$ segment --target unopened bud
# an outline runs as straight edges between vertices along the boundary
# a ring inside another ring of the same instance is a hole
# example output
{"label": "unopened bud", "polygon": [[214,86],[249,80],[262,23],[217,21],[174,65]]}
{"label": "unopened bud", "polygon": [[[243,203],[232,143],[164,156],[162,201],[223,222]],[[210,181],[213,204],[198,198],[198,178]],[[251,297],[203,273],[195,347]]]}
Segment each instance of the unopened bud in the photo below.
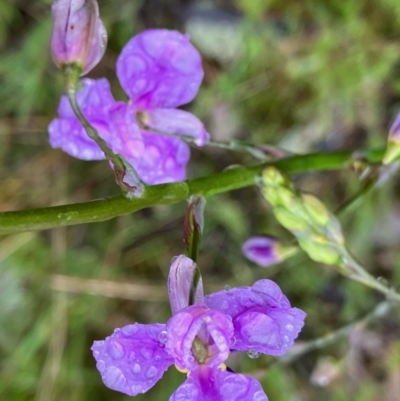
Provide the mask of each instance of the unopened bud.
{"label": "unopened bud", "polygon": [[269,236],[256,236],[249,239],[242,245],[242,250],[247,259],[248,259],[262,267],[266,267],[281,262],[291,256],[295,252],[297,248],[293,246],[285,244],[275,237]]}
{"label": "unopened bud", "polygon": [[400,112],[397,116],[390,129],[389,132],[387,147],[386,151],[383,157],[383,164],[389,164],[396,160],[400,159]]}
{"label": "unopened bud", "polygon": [[52,7],[53,21],[53,29],[51,41],[51,49],[54,62],[61,68],[67,65],[77,65],[81,70],[81,75],[85,75],[96,66],[104,54],[107,41],[107,34],[104,25],[100,19],[98,5],[96,0],[55,0]]}

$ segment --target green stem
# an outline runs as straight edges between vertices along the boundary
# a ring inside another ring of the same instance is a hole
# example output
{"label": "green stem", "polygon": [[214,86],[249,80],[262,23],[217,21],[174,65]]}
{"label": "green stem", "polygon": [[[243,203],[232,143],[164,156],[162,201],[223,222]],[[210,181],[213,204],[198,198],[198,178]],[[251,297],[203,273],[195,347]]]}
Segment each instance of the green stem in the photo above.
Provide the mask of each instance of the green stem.
{"label": "green stem", "polygon": [[[75,115],[84,128],[87,134],[92,140],[96,142],[107,158],[113,165],[116,182],[127,197],[141,196],[144,190],[144,186],[134,168],[124,160],[121,156],[116,154],[111,150],[106,142],[99,135],[96,129],[91,125],[82,112],[77,100],[77,87],[79,79],[80,68],[74,65],[67,65],[64,71],[67,81],[67,95],[71,106]],[[124,177],[130,177],[129,184],[124,180]]]}
{"label": "green stem", "polygon": [[[206,197],[253,185],[261,170],[269,165],[273,165],[285,173],[290,174],[326,170],[335,170],[349,167],[353,161],[352,152],[334,152],[325,154],[319,153],[294,156],[249,167],[241,167],[228,169],[218,174],[177,183],[165,184],[146,187],[146,191],[141,198],[128,199],[120,195],[109,198],[74,204],[19,211],[4,212],[0,213],[0,234],[10,234],[24,231],[48,229],[57,227],[104,221],[115,217],[132,213],[141,209],[161,204],[171,204],[178,203],[186,199],[191,195],[201,195]],[[369,163],[376,163],[380,162],[385,149],[373,149],[362,152]]]}

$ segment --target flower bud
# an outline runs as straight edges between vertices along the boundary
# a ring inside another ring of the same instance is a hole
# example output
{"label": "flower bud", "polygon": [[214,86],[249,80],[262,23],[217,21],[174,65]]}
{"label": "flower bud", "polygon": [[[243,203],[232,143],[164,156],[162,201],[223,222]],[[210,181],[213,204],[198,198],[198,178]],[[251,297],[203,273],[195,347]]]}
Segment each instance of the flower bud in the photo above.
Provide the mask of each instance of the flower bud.
{"label": "flower bud", "polygon": [[396,118],[391,127],[389,131],[389,135],[388,139],[387,148],[383,158],[383,164],[389,164],[396,160],[400,159],[400,112]]}
{"label": "flower bud", "polygon": [[259,265],[259,266],[266,267],[281,262],[291,256],[296,251],[296,247],[282,243],[280,240],[271,236],[256,236],[248,239],[243,245],[242,250],[246,258]]}
{"label": "flower bud", "polygon": [[55,0],[52,7],[53,21],[53,29],[51,41],[51,49],[54,62],[57,66],[62,67],[66,65],[75,64],[82,70],[80,75],[85,75],[96,66],[104,54],[107,41],[107,34],[104,26],[99,17],[99,12],[98,5],[96,0]]}

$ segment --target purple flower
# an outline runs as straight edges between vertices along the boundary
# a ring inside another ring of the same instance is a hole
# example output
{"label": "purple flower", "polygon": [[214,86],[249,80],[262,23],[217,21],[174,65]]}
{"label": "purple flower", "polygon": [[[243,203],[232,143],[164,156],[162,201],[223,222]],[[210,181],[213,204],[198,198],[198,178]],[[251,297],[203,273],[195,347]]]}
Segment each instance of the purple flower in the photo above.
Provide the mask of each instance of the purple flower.
{"label": "purple flower", "polygon": [[388,164],[393,162],[399,159],[400,155],[400,112],[396,117],[390,128],[389,133],[386,152],[383,157],[383,163]]}
{"label": "purple flower", "polygon": [[107,40],[107,33],[102,22],[99,17],[99,11],[97,1],[93,0],[55,0],[52,7],[53,21],[53,29],[51,41],[51,48],[54,61],[60,67],[70,64],[76,64],[80,66],[82,70],[82,75],[86,74],[95,67],[103,56],[105,51]]}
{"label": "purple flower", "polygon": [[296,248],[290,245],[285,245],[278,239],[271,236],[256,236],[248,239],[242,246],[242,250],[246,258],[259,265],[265,267],[281,262],[292,254]]}
{"label": "purple flower", "polygon": [[[161,30],[148,30],[136,36],[125,46],[117,62],[117,74],[123,88],[130,98],[129,105],[114,100],[107,80],[83,80],[83,87],[78,94],[78,103],[89,122],[98,130],[99,134],[113,151],[122,155],[136,170],[143,181],[148,184],[155,184],[179,181],[186,179],[186,165],[191,157],[188,145],[178,137],[163,135],[139,127],[137,118],[155,130],[172,134],[189,136],[199,146],[203,145],[209,140],[209,136],[200,120],[190,113],[175,108],[192,100],[198,91],[203,75],[200,54],[190,43],[188,37],[175,31]],[[63,96],[58,110],[60,118],[53,120],[49,127],[51,146],[61,148],[72,156],[86,160],[97,160],[104,159],[104,155],[95,142],[89,139],[85,131],[73,113],[66,96]]]}
{"label": "purple flower", "polygon": [[92,348],[103,382],[110,388],[133,396],[147,391],[160,379],[166,369],[173,364],[181,371],[187,373],[187,380],[170,396],[170,401],[188,400],[199,401],[219,400],[224,401],[264,401],[268,400],[261,386],[255,379],[241,374],[228,372],[224,363],[232,350],[256,351],[274,355],[282,355],[292,344],[303,325],[305,313],[291,306],[276,284],[269,280],[260,280],[251,287],[242,287],[220,292],[204,297],[200,280],[195,296],[195,305],[187,306],[191,281],[196,267],[193,261],[182,255],[173,261],[170,272],[168,285],[173,316],[166,325],[160,324],[142,325],[138,323],[118,329],[103,341],[96,341]]}

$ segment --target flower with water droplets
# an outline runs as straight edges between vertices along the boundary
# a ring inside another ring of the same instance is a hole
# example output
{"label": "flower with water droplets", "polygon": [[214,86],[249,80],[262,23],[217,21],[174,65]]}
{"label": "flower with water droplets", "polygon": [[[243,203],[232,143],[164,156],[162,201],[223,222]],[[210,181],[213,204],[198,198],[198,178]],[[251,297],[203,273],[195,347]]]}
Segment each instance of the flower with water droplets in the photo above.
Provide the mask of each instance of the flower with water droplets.
{"label": "flower with water droplets", "polygon": [[[191,44],[188,37],[176,31],[158,29],[145,31],[131,39],[121,52],[117,62],[117,74],[122,87],[130,98],[130,103],[115,102],[106,79],[92,80],[84,79],[82,88],[78,93],[78,103],[85,117],[114,152],[120,154],[137,172],[142,181],[150,185],[184,180],[186,176],[186,166],[190,157],[190,148],[179,136],[189,136],[197,145],[202,146],[209,140],[209,135],[200,121],[192,114],[176,108],[191,101],[197,93],[203,77],[200,54]],[[106,158],[97,144],[90,140],[77,118],[71,114],[65,95],[61,100],[59,108],[59,119],[53,120],[49,127],[50,141],[51,146],[61,148],[72,156],[85,160],[97,160]]]}
{"label": "flower with water droplets", "polygon": [[52,7],[53,23],[53,30],[51,40],[51,49],[54,62],[60,67],[64,67],[68,65],[75,65],[79,67],[81,71],[81,75],[85,75],[96,66],[103,56],[106,48],[107,38],[107,33],[103,24],[100,19],[98,5],[96,0],[55,0]]}
{"label": "flower with water droplets", "polygon": [[246,351],[253,359],[262,353],[281,355],[290,347],[303,325],[305,313],[291,306],[276,284],[269,280],[260,280],[251,287],[243,287],[224,290],[204,297],[200,279],[195,296],[195,304],[189,306],[188,299],[195,267],[194,262],[182,254],[172,262],[168,284],[171,307],[173,315],[166,324],[156,324],[144,325],[138,323],[121,328],[103,341],[95,341],[92,350],[104,383],[110,388],[132,396],[146,392],[160,379],[166,369],[173,364],[181,371],[187,373],[187,380],[170,396],[170,401],[188,400],[192,401],[269,401],[258,381],[245,375],[233,372],[224,365],[231,351]]}

